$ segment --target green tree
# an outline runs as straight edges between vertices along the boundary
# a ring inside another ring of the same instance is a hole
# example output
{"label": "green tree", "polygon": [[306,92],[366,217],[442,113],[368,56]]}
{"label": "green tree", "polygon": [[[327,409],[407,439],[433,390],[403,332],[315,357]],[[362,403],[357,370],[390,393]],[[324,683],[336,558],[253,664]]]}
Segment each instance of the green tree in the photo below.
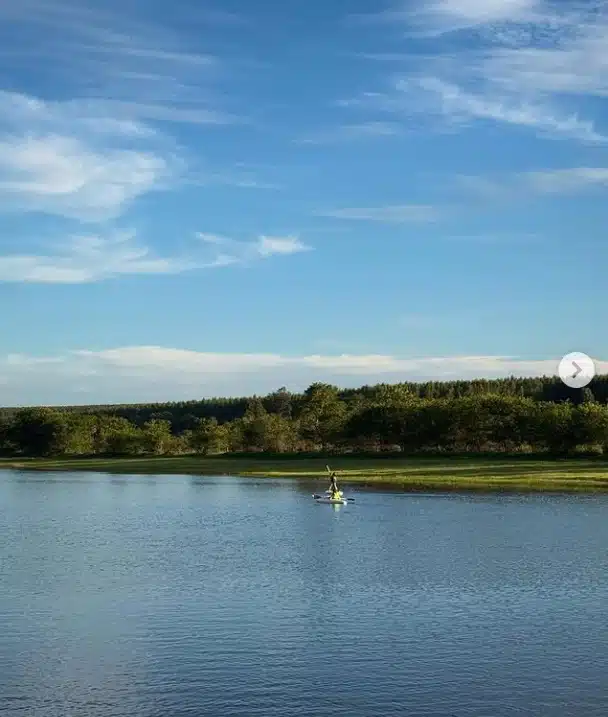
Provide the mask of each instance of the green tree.
{"label": "green tree", "polygon": [[488,450],[517,450],[526,442],[530,433],[529,427],[535,404],[530,400],[503,394],[478,393],[455,401],[452,406],[456,436],[456,441],[461,449],[477,451]]}
{"label": "green tree", "polygon": [[71,413],[66,415],[68,434],[68,438],[66,452],[70,454],[80,455],[93,454],[95,451],[95,433],[98,419],[95,415],[89,414]]}
{"label": "green tree", "polygon": [[281,453],[284,452],[292,452],[296,449],[298,440],[296,428],[294,422],[278,414],[269,414],[266,420],[266,427],[265,438],[263,446],[265,451]]}
{"label": "green tree", "polygon": [[371,399],[374,404],[387,407],[392,406],[408,406],[417,398],[415,393],[405,384],[380,384],[374,388]]}
{"label": "green tree", "polygon": [[568,402],[558,403],[540,402],[535,404],[533,413],[531,434],[533,438],[531,442],[555,455],[567,455],[576,445],[578,440],[573,429],[573,406]]}
{"label": "green tree", "polygon": [[346,404],[340,399],[338,389],[334,386],[322,383],[314,383],[305,391],[304,404],[300,416],[300,433],[305,440],[323,449],[340,442],[343,438],[347,415]]}
{"label": "green tree", "polygon": [[608,443],[608,408],[593,402],[583,403],[573,409],[572,414],[572,423],[573,441],[577,446],[586,447],[597,446],[606,447]]}
{"label": "green tree", "polygon": [[94,437],[93,441],[96,453],[116,455],[129,455],[142,453],[141,431],[130,421],[123,417],[108,415],[103,415],[99,417],[94,429]]}
{"label": "green tree", "polygon": [[417,427],[417,437],[418,447],[422,450],[448,450],[452,448],[454,438],[453,431],[454,422],[453,421],[452,402],[443,398],[432,398],[420,402],[412,408],[414,413],[413,419]]}
{"label": "green tree", "polygon": [[267,409],[269,413],[279,415],[281,418],[289,420],[293,417],[293,411],[292,394],[284,387],[282,387],[267,396],[266,401]]}
{"label": "green tree", "polygon": [[595,403],[596,401],[595,397],[592,390],[587,386],[582,389],[581,394],[581,403],[585,404],[588,403]]}
{"label": "green tree", "polygon": [[345,436],[347,440],[366,450],[384,448],[400,443],[401,431],[401,426],[403,419],[403,413],[399,408],[376,404],[363,408],[349,417],[344,430]]}
{"label": "green tree", "polygon": [[142,449],[145,453],[160,455],[169,453],[174,445],[174,438],[171,432],[171,424],[168,420],[160,419],[152,419],[144,424],[141,430],[141,437],[140,437]]}
{"label": "green tree", "polygon": [[16,448],[18,452],[28,456],[49,456],[65,454],[68,448],[69,436],[66,416],[58,411],[47,407],[38,407],[18,410],[9,430],[9,440]]}
{"label": "green tree", "polygon": [[14,454],[16,450],[15,446],[12,442],[11,437],[12,421],[8,416],[0,415],[0,455],[6,456]]}
{"label": "green tree", "polygon": [[202,418],[192,431],[189,437],[189,445],[194,452],[205,455],[221,453],[226,451],[230,448],[229,433],[230,430],[228,424],[218,424],[217,418]]}
{"label": "green tree", "polygon": [[269,416],[262,402],[259,398],[255,397],[249,401],[244,417],[240,420],[240,435],[243,449],[247,451],[264,451],[266,447],[268,439],[268,429],[269,425],[268,420]]}

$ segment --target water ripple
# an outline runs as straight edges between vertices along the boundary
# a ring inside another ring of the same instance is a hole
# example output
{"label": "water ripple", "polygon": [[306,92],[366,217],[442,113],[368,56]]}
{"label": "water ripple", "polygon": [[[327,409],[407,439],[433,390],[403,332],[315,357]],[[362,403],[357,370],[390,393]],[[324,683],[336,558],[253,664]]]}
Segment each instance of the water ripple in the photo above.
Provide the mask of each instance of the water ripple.
{"label": "water ripple", "polygon": [[179,477],[115,480],[108,476],[25,476],[16,472],[0,479],[0,514],[4,537],[0,560],[0,715],[10,717],[168,717],[194,716],[243,717],[393,717],[605,717],[608,700],[608,603],[606,498],[410,496],[359,493],[357,503],[337,511],[312,504],[309,493],[290,482],[267,484],[220,478],[209,481]]}

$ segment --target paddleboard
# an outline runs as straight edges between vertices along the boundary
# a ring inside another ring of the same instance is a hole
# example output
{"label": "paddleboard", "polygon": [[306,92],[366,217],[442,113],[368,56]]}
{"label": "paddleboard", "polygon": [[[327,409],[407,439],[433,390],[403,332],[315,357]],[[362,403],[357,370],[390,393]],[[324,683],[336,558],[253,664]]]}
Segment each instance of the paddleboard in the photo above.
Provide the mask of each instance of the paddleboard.
{"label": "paddleboard", "polygon": [[313,494],[313,498],[316,502],[320,503],[329,504],[345,504],[349,501],[341,495],[339,497],[333,498],[329,495],[326,494],[324,495]]}

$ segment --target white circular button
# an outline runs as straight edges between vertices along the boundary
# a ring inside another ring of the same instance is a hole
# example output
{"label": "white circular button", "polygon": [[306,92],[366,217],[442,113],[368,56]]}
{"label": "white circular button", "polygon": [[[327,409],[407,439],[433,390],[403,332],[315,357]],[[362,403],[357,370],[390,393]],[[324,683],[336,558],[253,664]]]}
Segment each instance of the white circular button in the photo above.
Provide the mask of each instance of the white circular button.
{"label": "white circular button", "polygon": [[593,360],[586,354],[579,352],[573,352],[564,356],[559,363],[559,375],[563,383],[571,388],[582,388],[588,385],[594,377],[596,372]]}

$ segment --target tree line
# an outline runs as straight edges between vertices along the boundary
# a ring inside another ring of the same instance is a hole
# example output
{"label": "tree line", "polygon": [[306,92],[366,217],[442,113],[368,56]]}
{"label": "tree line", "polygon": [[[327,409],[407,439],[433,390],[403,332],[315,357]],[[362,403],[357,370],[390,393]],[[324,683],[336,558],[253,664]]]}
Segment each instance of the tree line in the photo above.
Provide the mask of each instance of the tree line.
{"label": "tree line", "polygon": [[[577,405],[582,399],[581,390],[567,388],[557,377],[543,377],[523,378],[511,377],[503,379],[484,379],[391,384],[391,390],[399,391],[423,399],[451,399],[490,394],[530,398],[536,401],[557,402],[569,401]],[[195,427],[199,418],[215,418],[220,424],[242,418],[252,397],[219,398],[197,400],[142,404],[123,404],[61,407],[61,412],[69,412],[123,417],[139,427],[153,419],[170,420],[174,432],[178,433]],[[298,414],[305,402],[307,393],[292,393],[283,388],[259,398],[267,411],[274,412],[277,401],[284,404],[287,396],[294,414]],[[349,389],[336,389],[340,399],[348,404],[362,400],[374,401],[378,394],[386,390],[386,383]],[[591,390],[594,400],[603,404],[608,403],[608,375],[594,378]],[[9,418],[17,412],[18,408],[0,407],[0,419]]]}
{"label": "tree line", "polygon": [[314,383],[301,394],[293,394],[282,388],[264,397],[184,402],[138,406],[39,407],[1,410],[0,415],[0,455],[9,456],[184,454],[208,455],[245,452],[288,453],[323,451],[327,452],[476,453],[545,453],[553,455],[600,454],[608,450],[608,404],[600,398],[607,384],[602,376],[584,390],[569,389],[552,379],[514,379],[444,383],[377,385],[344,391],[325,383]]}

